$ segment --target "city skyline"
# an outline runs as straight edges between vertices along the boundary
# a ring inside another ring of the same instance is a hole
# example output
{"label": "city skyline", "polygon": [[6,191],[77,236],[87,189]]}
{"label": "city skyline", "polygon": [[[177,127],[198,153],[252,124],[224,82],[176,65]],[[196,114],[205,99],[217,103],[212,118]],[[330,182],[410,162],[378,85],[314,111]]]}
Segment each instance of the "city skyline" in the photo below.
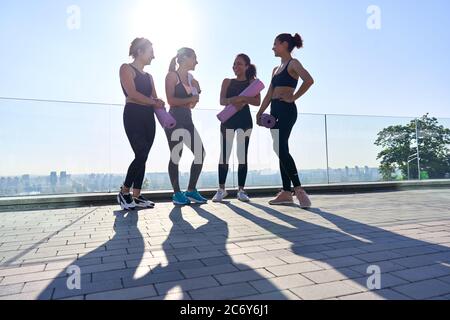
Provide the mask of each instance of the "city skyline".
{"label": "city skyline", "polygon": [[[102,174],[98,173],[82,174],[72,174],[66,171],[57,172],[53,171],[48,175],[33,175],[27,174],[9,177],[0,176],[0,197],[56,194],[111,192],[117,191],[125,178],[125,174]],[[378,168],[361,167],[357,166],[353,168],[348,167],[342,168],[329,168],[328,173],[325,169],[307,170],[300,170],[299,173],[304,185],[321,184],[333,183],[358,182],[380,182],[382,178]],[[247,180],[247,187],[280,185],[281,181],[278,170],[249,170]],[[171,190],[171,186],[168,172],[146,172],[143,190],[152,191]],[[214,188],[218,186],[218,179],[217,172],[207,171],[201,173],[198,188]],[[231,168],[227,183],[227,188],[236,188],[236,172]],[[189,172],[180,172],[180,185],[187,185],[189,178]]]}

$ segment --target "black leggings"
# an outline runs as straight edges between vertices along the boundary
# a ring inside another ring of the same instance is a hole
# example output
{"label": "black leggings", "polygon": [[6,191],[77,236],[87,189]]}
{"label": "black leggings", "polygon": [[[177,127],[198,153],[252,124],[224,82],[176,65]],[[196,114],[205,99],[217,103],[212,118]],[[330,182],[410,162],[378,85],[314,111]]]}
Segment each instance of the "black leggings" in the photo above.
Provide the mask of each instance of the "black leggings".
{"label": "black leggings", "polygon": [[289,138],[294,125],[295,125],[297,118],[297,108],[295,103],[288,103],[277,100],[272,100],[271,109],[271,115],[275,117],[278,120],[276,126],[271,131],[273,139],[273,147],[279,158],[281,176],[283,184],[283,191],[292,191],[291,182],[295,188],[301,186],[296,165],[289,151]]}
{"label": "black leggings", "polygon": [[183,151],[183,146],[184,144],[191,150],[194,155],[194,160],[191,166],[188,190],[192,190],[196,189],[198,181],[202,171],[204,160],[206,155],[202,140],[192,121],[192,116],[190,110],[180,107],[178,108],[172,108],[169,112],[173,115],[177,122],[177,126],[174,128],[165,130],[168,141],[171,156],[168,167],[169,176],[175,193],[180,192],[181,191],[179,183],[179,164]]}
{"label": "black leggings", "polygon": [[229,168],[229,160],[230,156],[236,131],[237,131],[237,150],[239,166],[238,167],[238,181],[239,187],[245,187],[246,180],[248,171],[248,153],[250,137],[252,129],[228,129],[221,125],[221,153],[219,166],[218,170],[219,174],[219,185],[225,185],[228,172]]}
{"label": "black leggings", "polygon": [[124,184],[126,188],[142,189],[145,174],[146,162],[155,138],[155,130],[156,132],[154,112],[153,108],[129,103],[125,107],[123,117],[124,125],[127,136],[135,155],[135,158],[129,167]]}

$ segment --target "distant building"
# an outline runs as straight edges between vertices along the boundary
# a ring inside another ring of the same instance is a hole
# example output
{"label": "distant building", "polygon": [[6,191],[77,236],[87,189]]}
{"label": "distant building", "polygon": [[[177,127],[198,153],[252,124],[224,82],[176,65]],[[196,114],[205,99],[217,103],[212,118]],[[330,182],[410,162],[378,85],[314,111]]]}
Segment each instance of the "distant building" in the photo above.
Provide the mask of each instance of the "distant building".
{"label": "distant building", "polygon": [[60,174],[60,184],[63,186],[67,184],[67,177],[68,179],[66,171],[61,171]]}
{"label": "distant building", "polygon": [[57,173],[55,172],[51,172],[50,175],[50,185],[52,186],[56,186],[57,182],[58,178],[57,180]]}

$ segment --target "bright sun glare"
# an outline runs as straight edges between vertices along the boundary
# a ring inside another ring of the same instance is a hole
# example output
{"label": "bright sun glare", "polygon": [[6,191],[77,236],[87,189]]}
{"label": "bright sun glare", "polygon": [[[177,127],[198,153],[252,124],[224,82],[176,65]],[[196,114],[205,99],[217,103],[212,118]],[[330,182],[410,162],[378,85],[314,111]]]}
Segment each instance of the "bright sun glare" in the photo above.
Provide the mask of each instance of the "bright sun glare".
{"label": "bright sun glare", "polygon": [[155,56],[174,56],[177,49],[186,46],[193,47],[194,45],[196,28],[194,15],[195,11],[189,5],[189,1],[169,0],[140,0],[135,7],[131,9],[130,24],[130,32],[132,37],[146,37],[154,44]]}

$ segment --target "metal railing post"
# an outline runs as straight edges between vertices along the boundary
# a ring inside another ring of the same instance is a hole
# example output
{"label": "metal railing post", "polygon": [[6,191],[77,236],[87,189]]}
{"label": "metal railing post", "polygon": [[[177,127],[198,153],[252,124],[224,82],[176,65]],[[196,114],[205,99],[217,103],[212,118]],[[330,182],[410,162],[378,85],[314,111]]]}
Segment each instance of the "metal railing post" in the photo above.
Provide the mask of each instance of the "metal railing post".
{"label": "metal railing post", "polygon": [[326,156],[327,174],[327,183],[330,184],[330,175],[329,168],[330,170],[329,163],[329,157],[328,142],[328,138],[327,121],[327,116],[325,113],[324,117],[325,133],[325,140]]}

